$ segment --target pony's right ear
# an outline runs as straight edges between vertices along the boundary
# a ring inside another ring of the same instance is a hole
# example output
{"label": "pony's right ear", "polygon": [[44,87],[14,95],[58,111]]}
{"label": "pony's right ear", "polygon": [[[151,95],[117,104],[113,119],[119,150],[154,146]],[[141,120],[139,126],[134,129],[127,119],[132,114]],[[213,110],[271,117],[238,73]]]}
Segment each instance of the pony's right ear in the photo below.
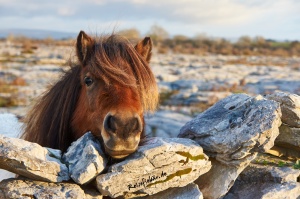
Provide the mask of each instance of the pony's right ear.
{"label": "pony's right ear", "polygon": [[145,60],[149,63],[151,58],[152,52],[151,53],[152,49],[152,41],[150,37],[145,37],[142,41],[138,42],[138,43],[135,47],[136,51],[141,55],[142,55],[142,58],[143,56]]}
{"label": "pony's right ear", "polygon": [[85,64],[92,51],[93,39],[89,36],[83,31],[80,31],[78,36],[77,38],[77,42],[76,46],[77,50],[77,56],[79,60],[82,65],[86,65]]}

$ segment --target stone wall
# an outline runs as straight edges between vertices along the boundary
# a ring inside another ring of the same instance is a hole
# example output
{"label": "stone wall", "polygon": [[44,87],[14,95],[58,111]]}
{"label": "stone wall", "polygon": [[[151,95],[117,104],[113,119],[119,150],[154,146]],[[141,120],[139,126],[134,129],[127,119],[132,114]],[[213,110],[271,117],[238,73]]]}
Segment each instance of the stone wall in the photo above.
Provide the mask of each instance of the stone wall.
{"label": "stone wall", "polygon": [[228,199],[247,198],[281,198],[285,195],[289,198],[300,198],[300,185],[299,180],[300,172],[296,164],[292,167],[288,165],[265,165],[257,164],[257,155],[270,153],[279,156],[285,156],[295,161],[299,158],[300,118],[300,96],[279,92],[272,95],[252,97],[244,94],[235,94],[221,100],[213,106],[184,125],[181,129],[178,138],[147,138],[137,151],[121,162],[110,165],[105,154],[101,149],[99,142],[91,133],[87,133],[71,145],[66,153],[62,155],[60,151],[42,147],[37,144],[28,142],[20,139],[0,136],[0,168],[16,173],[21,177],[4,180],[0,183],[0,198],[102,198],[102,196],[128,198],[205,198],[211,199],[224,198]]}

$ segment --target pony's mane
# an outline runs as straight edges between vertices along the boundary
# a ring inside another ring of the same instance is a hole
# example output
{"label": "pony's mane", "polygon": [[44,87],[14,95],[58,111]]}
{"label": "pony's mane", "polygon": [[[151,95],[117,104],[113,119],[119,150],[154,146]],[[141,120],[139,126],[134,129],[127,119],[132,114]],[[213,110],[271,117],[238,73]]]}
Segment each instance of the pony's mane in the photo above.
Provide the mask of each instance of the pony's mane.
{"label": "pony's mane", "polygon": [[72,115],[75,109],[81,87],[80,80],[80,66],[73,66],[70,71],[66,72],[62,78],[47,92],[40,98],[38,100],[34,107],[28,113],[25,118],[25,126],[24,133],[22,136],[22,138],[28,141],[35,142],[43,146],[57,149],[66,150],[72,141],[73,140],[72,133],[69,122],[71,121]]}
{"label": "pony's mane", "polygon": [[[40,98],[32,109],[25,118],[25,128],[22,138],[28,141],[35,142],[43,146],[62,150],[64,152],[75,138],[71,126],[72,119],[80,93],[81,87],[81,81],[80,77],[82,66],[73,62],[71,69],[63,75],[63,76],[53,87]],[[102,79],[107,85],[117,83],[121,85],[137,88],[142,102],[144,111],[153,111],[157,107],[158,99],[158,93],[155,79],[148,64],[127,40],[117,35],[104,36],[99,38],[95,38],[94,48],[94,52],[86,66],[91,73],[96,77]]]}

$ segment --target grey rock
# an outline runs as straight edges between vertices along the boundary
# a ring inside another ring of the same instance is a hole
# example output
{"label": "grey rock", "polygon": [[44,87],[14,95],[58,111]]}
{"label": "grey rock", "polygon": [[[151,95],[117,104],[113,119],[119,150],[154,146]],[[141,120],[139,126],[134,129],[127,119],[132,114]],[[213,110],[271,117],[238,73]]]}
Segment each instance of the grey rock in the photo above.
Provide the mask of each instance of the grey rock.
{"label": "grey rock", "polygon": [[212,166],[211,170],[203,175],[200,176],[195,182],[199,187],[204,196],[205,199],[213,199],[220,198],[226,194],[233,185],[235,181],[241,172],[248,166],[247,162],[249,161],[249,162],[255,158],[255,155],[248,157],[248,161],[239,167],[238,167],[227,165],[215,160],[214,158],[210,158],[211,162],[212,162]]}
{"label": "grey rock", "polygon": [[300,127],[300,96],[295,94],[292,94],[284,92],[275,92],[274,94],[268,95],[267,94],[266,98],[279,102],[282,112],[282,122],[292,127]]}
{"label": "grey rock", "polygon": [[102,199],[102,195],[98,192],[94,191],[90,189],[88,190],[84,190],[78,185],[71,183],[52,183],[46,182],[36,181],[21,179],[8,179],[0,182],[0,198],[13,199],[17,198],[28,199],[34,198],[37,199],[46,199],[44,198],[58,199]]}
{"label": "grey rock", "polygon": [[178,137],[183,137],[192,139],[201,145],[207,154],[215,159],[211,159],[213,167],[210,171],[202,176],[196,181],[205,198],[211,199],[220,198],[225,195],[232,186],[238,176],[256,156],[258,152],[265,152],[274,146],[274,139],[278,136],[279,132],[278,128],[281,124],[281,112],[278,102],[267,100],[260,96],[254,98],[244,94],[236,94],[228,97],[218,102],[213,106],[183,126]]}
{"label": "grey rock", "polygon": [[210,162],[200,146],[190,139],[174,138],[148,138],[139,149],[125,160],[111,166],[108,173],[99,175],[96,180],[98,189],[103,195],[107,195],[111,197],[115,197],[125,195],[131,195],[135,193],[152,195],[172,187],[182,187],[187,185],[196,180],[199,176],[208,171],[211,167]]}
{"label": "grey rock", "polygon": [[238,178],[241,182],[242,181],[246,183],[255,182],[271,182],[278,183],[293,182],[297,182],[297,179],[300,175],[300,170],[291,168],[289,167],[278,167],[269,165],[265,166],[265,165],[254,164],[252,163],[242,172]]}
{"label": "grey rock", "polygon": [[300,183],[296,181],[300,174],[300,170],[296,170],[288,167],[276,167],[252,164],[244,170],[240,175],[232,188],[228,194],[223,198],[226,199],[274,199],[300,199]]}
{"label": "grey rock", "polygon": [[196,184],[195,183],[191,183],[184,187],[171,188],[166,190],[150,196],[136,198],[139,199],[203,199],[203,195]]}
{"label": "grey rock", "polygon": [[299,159],[300,155],[300,128],[294,128],[289,126],[285,124],[282,124],[279,129],[280,133],[278,137],[276,138],[275,142],[275,146],[271,148],[271,149],[267,151],[268,153],[279,157],[283,156],[290,159],[295,159],[293,160]]}
{"label": "grey rock", "polygon": [[292,182],[282,183],[284,184],[275,183],[269,182],[271,183],[264,183],[262,184],[258,182],[256,183],[249,183],[239,187],[239,190],[234,191],[229,193],[222,199],[300,199],[300,183]]}
{"label": "grey rock", "polygon": [[60,157],[60,151],[53,149],[49,150],[35,143],[28,142],[24,140],[16,138],[10,138],[0,135],[0,168],[27,177],[31,179],[44,181],[49,182],[58,182],[65,181],[69,180],[69,175],[67,166],[61,162]]}
{"label": "grey rock", "polygon": [[279,129],[280,133],[278,137],[277,137],[275,141],[275,145],[284,147],[293,149],[294,150],[300,151],[300,128],[293,128],[283,124],[284,125],[281,125]]}
{"label": "grey rock", "polygon": [[239,166],[247,156],[251,156],[255,152],[264,152],[269,149],[274,145],[274,139],[278,136],[279,132],[278,128],[281,124],[281,113],[279,105],[277,102],[265,99],[260,96],[254,98],[244,94],[234,94],[218,102],[213,106],[204,112],[200,114],[181,128],[180,133],[177,137],[191,138],[201,145],[208,155],[213,157],[225,164]]}
{"label": "grey rock", "polygon": [[98,175],[105,169],[107,162],[106,158],[103,151],[101,149],[99,141],[89,131],[76,141],[72,143],[63,157],[63,161],[69,166],[69,170],[70,176],[76,183],[80,184],[84,184],[89,182],[94,179]]}

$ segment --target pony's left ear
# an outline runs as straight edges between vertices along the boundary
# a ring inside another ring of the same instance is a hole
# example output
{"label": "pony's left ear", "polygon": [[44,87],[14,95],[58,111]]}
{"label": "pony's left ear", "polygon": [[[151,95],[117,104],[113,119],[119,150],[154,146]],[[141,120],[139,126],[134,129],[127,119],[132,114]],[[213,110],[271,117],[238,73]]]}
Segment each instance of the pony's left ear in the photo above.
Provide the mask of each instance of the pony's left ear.
{"label": "pony's left ear", "polygon": [[150,37],[145,37],[142,41],[138,42],[138,43],[135,47],[136,51],[141,55],[142,55],[142,58],[143,56],[145,60],[149,63],[151,58],[152,52],[151,53],[152,49],[152,41]]}
{"label": "pony's left ear", "polygon": [[93,39],[89,36],[83,31],[80,31],[80,32],[77,38],[77,42],[76,46],[77,50],[77,56],[82,65],[85,65],[86,62],[92,52]]}

